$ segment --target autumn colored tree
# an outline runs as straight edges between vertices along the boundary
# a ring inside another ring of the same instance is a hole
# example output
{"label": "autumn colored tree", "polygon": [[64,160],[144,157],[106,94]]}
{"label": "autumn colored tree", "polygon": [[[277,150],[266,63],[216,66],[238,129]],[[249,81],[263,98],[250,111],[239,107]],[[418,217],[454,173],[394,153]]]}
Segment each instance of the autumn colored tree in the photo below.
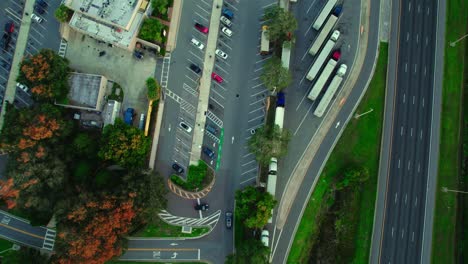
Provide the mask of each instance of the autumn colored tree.
{"label": "autumn colored tree", "polygon": [[145,161],[150,148],[150,139],[144,136],[143,132],[137,128],[126,124],[121,119],[117,119],[113,125],[107,125],[104,129],[101,141],[101,147],[98,154],[101,159],[108,161],[112,161],[126,168],[135,168],[141,166]]}
{"label": "autumn colored tree", "polygon": [[16,205],[16,198],[17,200],[19,194],[19,190],[15,189],[14,182],[12,178],[9,179],[5,181],[0,181],[0,198],[5,201],[6,204],[8,209],[14,208]]}
{"label": "autumn colored tree", "polygon": [[61,57],[51,50],[43,49],[36,55],[25,57],[22,62],[20,68],[20,74],[18,78],[18,82],[23,83],[30,87],[33,94],[37,99],[51,100],[52,99],[61,99],[65,98],[69,90],[68,80],[69,68],[69,63],[67,59]]}
{"label": "autumn colored tree", "polygon": [[128,232],[133,220],[137,213],[133,207],[133,201],[136,195],[135,193],[131,193],[124,199],[120,199],[114,196],[94,197],[83,201],[76,206],[61,219],[59,223],[59,232],[57,238],[57,250],[56,261],[59,263],[78,263],[101,264],[122,253],[123,241],[124,237]]}

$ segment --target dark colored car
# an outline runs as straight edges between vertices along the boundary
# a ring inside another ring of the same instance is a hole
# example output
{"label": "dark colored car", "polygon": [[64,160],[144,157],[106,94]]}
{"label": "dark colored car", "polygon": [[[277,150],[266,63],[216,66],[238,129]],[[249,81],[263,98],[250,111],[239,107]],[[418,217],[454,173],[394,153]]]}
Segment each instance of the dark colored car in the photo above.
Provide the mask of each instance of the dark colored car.
{"label": "dark colored car", "polygon": [[99,57],[101,57],[107,54],[106,53],[105,51],[100,51],[99,53]]}
{"label": "dark colored car", "polygon": [[4,33],[1,40],[0,41],[0,46],[2,46],[4,52],[8,50],[9,44],[11,40],[11,34],[5,33]]}
{"label": "dark colored car", "polygon": [[195,23],[195,28],[202,33],[207,34],[209,30],[208,27],[204,26],[203,25],[199,23]]}
{"label": "dark colored car", "polygon": [[194,72],[198,74],[201,72],[201,68],[198,66],[194,64],[191,64],[190,67],[190,69]]}
{"label": "dark colored car", "polygon": [[180,174],[184,172],[184,170],[179,164],[175,163],[173,163],[172,167],[174,170],[175,171]]}
{"label": "dark colored car", "polygon": [[207,211],[209,209],[209,205],[207,203],[203,203],[201,204],[196,204],[194,208],[195,208],[195,210]]}
{"label": "dark colored car", "polygon": [[134,57],[138,59],[143,59],[143,55],[144,55],[142,52],[138,51],[134,51]]}
{"label": "dark colored car", "polygon": [[129,125],[132,125],[133,122],[134,110],[133,108],[127,108],[124,114],[124,122]]}
{"label": "dark colored car", "polygon": [[215,152],[209,148],[207,147],[203,147],[202,150],[204,154],[205,154],[212,159],[214,158]]}
{"label": "dark colored car", "polygon": [[233,216],[232,212],[229,212],[229,211],[225,213],[225,216],[226,228],[230,229],[232,228]]}
{"label": "dark colored car", "polygon": [[35,12],[40,14],[44,14],[45,12],[45,10],[40,5],[36,4],[34,7]]}
{"label": "dark colored car", "polygon": [[277,106],[282,107],[286,106],[285,105],[285,94],[283,92],[279,92],[277,95]]}
{"label": "dark colored car", "polygon": [[36,3],[36,4],[41,6],[41,7],[45,8],[49,5],[43,0],[37,0]]}
{"label": "dark colored car", "polygon": [[209,124],[206,125],[206,130],[212,134],[216,136],[218,132],[218,129],[216,127]]}
{"label": "dark colored car", "polygon": [[230,10],[226,8],[223,8],[222,12],[222,16],[223,15],[229,19],[232,20],[234,16],[233,12]]}
{"label": "dark colored car", "polygon": [[333,13],[335,16],[339,16],[341,14],[342,10],[342,6],[340,5],[338,6],[336,6],[333,12]]}
{"label": "dark colored car", "polygon": [[5,32],[10,34],[14,32],[14,22],[12,21],[10,21],[6,23],[5,26]]}

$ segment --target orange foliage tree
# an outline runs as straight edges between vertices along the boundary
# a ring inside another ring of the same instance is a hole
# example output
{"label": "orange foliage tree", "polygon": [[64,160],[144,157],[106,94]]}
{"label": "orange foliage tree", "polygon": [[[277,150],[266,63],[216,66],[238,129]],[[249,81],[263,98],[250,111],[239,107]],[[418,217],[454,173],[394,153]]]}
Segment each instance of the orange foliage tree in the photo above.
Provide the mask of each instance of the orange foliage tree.
{"label": "orange foliage tree", "polygon": [[93,198],[89,201],[81,204],[66,215],[60,225],[62,231],[58,233],[56,262],[61,264],[82,263],[97,264],[104,263],[114,257],[119,256],[122,252],[122,240],[127,233],[132,222],[136,216],[134,205],[134,201],[135,193],[129,193],[128,197],[124,199],[113,196],[106,196],[101,199]]}
{"label": "orange foliage tree", "polygon": [[16,198],[17,198],[19,194],[19,190],[15,189],[14,186],[14,182],[12,178],[11,178],[6,181],[0,181],[0,198],[5,201],[6,204],[8,209],[14,208],[16,205]]}

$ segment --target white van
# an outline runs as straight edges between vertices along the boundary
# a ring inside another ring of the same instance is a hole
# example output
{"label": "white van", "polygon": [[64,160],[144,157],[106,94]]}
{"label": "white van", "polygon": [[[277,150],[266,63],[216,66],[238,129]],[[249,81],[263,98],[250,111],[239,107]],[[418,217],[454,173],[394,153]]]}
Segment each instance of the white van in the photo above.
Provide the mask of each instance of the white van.
{"label": "white van", "polygon": [[267,230],[263,230],[261,234],[261,241],[265,247],[269,247],[269,231]]}
{"label": "white van", "polygon": [[228,27],[231,27],[232,26],[232,22],[227,18],[225,16],[221,16],[220,21]]}

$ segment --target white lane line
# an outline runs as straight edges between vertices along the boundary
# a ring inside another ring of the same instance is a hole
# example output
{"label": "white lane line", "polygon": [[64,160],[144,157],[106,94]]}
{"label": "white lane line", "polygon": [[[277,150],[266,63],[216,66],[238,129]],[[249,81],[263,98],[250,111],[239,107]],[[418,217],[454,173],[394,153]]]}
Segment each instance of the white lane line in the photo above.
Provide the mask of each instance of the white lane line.
{"label": "white lane line", "polygon": [[415,103],[415,96],[413,96],[413,106]]}
{"label": "white lane line", "polygon": [[258,87],[263,85],[263,83],[259,83],[261,84],[258,84],[254,86],[251,87],[251,89],[254,89]]}
{"label": "white lane line", "polygon": [[232,50],[232,48],[227,44],[221,40],[219,39],[218,41],[223,44],[223,46],[227,47],[228,49]]}
{"label": "white lane line", "polygon": [[312,108],[313,104],[311,104],[311,105],[306,113],[303,117],[299,125],[296,130],[295,129],[294,136],[295,136],[299,130],[305,120]]}
{"label": "white lane line", "polygon": [[259,76],[257,77],[256,77],[250,80],[252,81],[257,80],[261,77]]}
{"label": "white lane line", "polygon": [[227,89],[223,87],[223,86],[216,82],[214,82],[215,85],[219,87],[225,91],[227,91]]}
{"label": "white lane line", "polygon": [[259,68],[254,70],[254,72],[255,72],[259,71],[263,69],[263,67],[261,67]]}
{"label": "white lane line", "polygon": [[[194,80],[187,75],[184,76],[196,84],[198,84],[198,81]],[[191,88],[192,88],[192,87],[191,86]]]}
{"label": "white lane line", "polygon": [[304,37],[306,37],[308,33],[311,29],[313,25],[312,23],[307,30],[304,35]]}
{"label": "white lane line", "polygon": [[311,5],[309,7],[306,12],[306,14],[308,14],[310,10],[315,3],[315,1],[316,0],[312,1]]}
{"label": "white lane line", "polygon": [[256,104],[265,100],[264,98],[259,100],[258,100],[251,103],[250,105],[252,105]]}
{"label": "white lane line", "polygon": [[411,2],[410,0],[408,7],[408,11],[411,11]]}
{"label": "white lane line", "polygon": [[234,6],[228,2],[225,2],[225,4],[229,6],[231,8],[237,11],[239,10]]}
{"label": "white lane line", "polygon": [[398,168],[400,168],[400,164],[401,160],[399,158],[398,160]]}
{"label": "white lane line", "polygon": [[405,103],[405,99],[406,95],[405,93],[403,96],[403,103]]}
{"label": "white lane line", "polygon": [[214,89],[211,89],[214,93],[223,99],[225,99],[221,94]]}
{"label": "white lane line", "polygon": [[205,12],[209,15],[212,14],[210,12],[206,10],[202,7],[198,5],[196,5],[196,6]]}
{"label": "white lane line", "polygon": [[198,59],[202,62],[204,61],[204,60],[190,50],[189,49],[189,53]]}
{"label": "white lane line", "polygon": [[296,108],[296,110],[297,112],[302,103],[305,99],[308,94],[308,93],[307,91],[304,95]]}
{"label": "white lane line", "polygon": [[224,106],[214,98],[212,97],[209,98],[215,102],[224,109]]}
{"label": "white lane line", "polygon": [[254,97],[258,95],[267,92],[264,90],[261,91],[251,95],[250,97]]}
{"label": "white lane line", "polygon": [[240,184],[242,185],[243,184],[253,180],[257,178],[255,177],[257,176],[253,177],[241,182]]}
{"label": "white lane line", "polygon": [[200,17],[202,19],[207,22],[209,22],[209,20],[197,12],[193,12]]}
{"label": "white lane line", "polygon": [[248,162],[241,165],[242,167],[250,164],[255,162],[255,160],[252,160]]}
{"label": "white lane line", "polygon": [[257,120],[264,117],[264,115],[259,115],[261,116],[258,116],[247,121],[249,122],[249,123],[253,121]]}
{"label": "white lane line", "polygon": [[396,204],[397,203],[398,193],[395,193],[394,203]]}
{"label": "white lane line", "polygon": [[271,56],[267,57],[263,59],[256,61],[255,64],[262,62],[271,58]]}
{"label": "white lane line", "polygon": [[205,4],[210,8],[212,7],[212,5],[202,0],[199,1]]}
{"label": "white lane line", "polygon": [[265,109],[263,108],[265,107],[261,107],[259,108],[258,108],[249,112],[249,114],[253,113],[257,111]]}
{"label": "white lane line", "polygon": [[221,67],[220,66],[215,66],[217,70],[218,69],[224,72],[225,73],[227,74],[225,75],[229,75],[229,72],[228,72]]}
{"label": "white lane line", "polygon": [[241,157],[244,158],[245,158],[249,156],[254,155],[253,153],[249,153]]}
{"label": "white lane line", "polygon": [[273,5],[276,5],[276,2],[272,2],[274,3],[271,3],[267,5],[262,6],[262,10],[263,9],[267,8]]}
{"label": "white lane line", "polygon": [[255,170],[257,170],[257,168],[253,168],[253,169],[247,171],[241,174],[242,175],[246,174]]}

